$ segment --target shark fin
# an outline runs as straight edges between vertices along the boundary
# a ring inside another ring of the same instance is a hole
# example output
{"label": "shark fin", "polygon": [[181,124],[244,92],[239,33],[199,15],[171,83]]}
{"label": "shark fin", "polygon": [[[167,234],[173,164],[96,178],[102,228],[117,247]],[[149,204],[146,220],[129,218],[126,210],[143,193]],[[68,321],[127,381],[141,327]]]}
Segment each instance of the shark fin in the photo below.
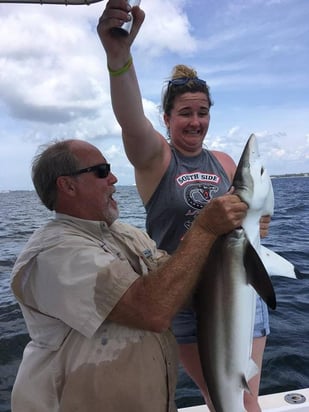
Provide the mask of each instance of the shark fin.
{"label": "shark fin", "polygon": [[245,375],[242,375],[241,384],[242,388],[247,392],[251,394],[252,393],[250,389],[247,381]]}
{"label": "shark fin", "polygon": [[250,358],[249,363],[247,375],[247,379],[248,381],[253,377],[259,372],[259,368],[258,367],[252,358]]}
{"label": "shark fin", "polygon": [[248,393],[252,394],[251,390],[248,384],[248,383],[252,377],[256,375],[259,371],[259,369],[255,362],[254,362],[252,358],[250,358],[248,368],[246,375],[242,375],[242,379],[241,380],[243,389],[247,391]]}
{"label": "shark fin", "polygon": [[282,276],[296,279],[302,278],[301,274],[295,267],[295,266],[283,257],[262,245],[261,246],[261,256],[263,263],[265,266],[270,277],[271,276]]}
{"label": "shark fin", "polygon": [[275,309],[276,307],[276,298],[274,289],[272,283],[265,267],[257,252],[248,240],[246,247],[244,258],[244,264],[248,277],[248,281],[265,302],[270,308]]}

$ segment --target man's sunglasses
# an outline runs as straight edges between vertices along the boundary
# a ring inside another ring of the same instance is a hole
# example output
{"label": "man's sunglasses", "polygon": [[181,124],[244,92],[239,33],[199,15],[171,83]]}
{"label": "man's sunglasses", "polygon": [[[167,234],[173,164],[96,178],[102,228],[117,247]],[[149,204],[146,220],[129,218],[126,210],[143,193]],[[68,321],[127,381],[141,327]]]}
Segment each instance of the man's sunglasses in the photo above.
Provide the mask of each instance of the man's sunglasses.
{"label": "man's sunglasses", "polygon": [[111,168],[110,164],[106,163],[101,163],[103,164],[100,164],[81,169],[71,173],[67,175],[72,176],[74,176],[85,173],[94,172],[98,178],[106,178],[110,172]]}

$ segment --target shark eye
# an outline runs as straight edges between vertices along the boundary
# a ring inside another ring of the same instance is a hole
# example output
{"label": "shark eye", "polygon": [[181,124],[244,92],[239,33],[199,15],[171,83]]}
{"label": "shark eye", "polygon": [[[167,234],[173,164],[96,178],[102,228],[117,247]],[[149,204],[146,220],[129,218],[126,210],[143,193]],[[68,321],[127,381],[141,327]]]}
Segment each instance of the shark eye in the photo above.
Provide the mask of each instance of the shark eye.
{"label": "shark eye", "polygon": [[261,168],[261,176],[262,176],[265,170],[263,166]]}

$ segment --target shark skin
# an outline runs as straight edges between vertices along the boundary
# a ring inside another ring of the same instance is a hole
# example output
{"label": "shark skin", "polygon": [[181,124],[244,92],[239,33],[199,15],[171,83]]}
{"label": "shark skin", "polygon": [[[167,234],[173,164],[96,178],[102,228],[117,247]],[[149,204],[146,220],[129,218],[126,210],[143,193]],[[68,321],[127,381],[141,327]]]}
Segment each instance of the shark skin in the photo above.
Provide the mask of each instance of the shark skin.
{"label": "shark skin", "polygon": [[226,235],[219,237],[213,246],[208,259],[205,272],[197,288],[195,299],[197,318],[197,337],[200,356],[204,377],[207,384],[213,405],[209,405],[211,411],[220,412],[238,412],[245,411],[243,400],[243,390],[249,390],[248,382],[259,370],[251,358],[253,329],[255,317],[256,293],[274,310],[276,303],[275,293],[269,276],[261,259],[263,254],[260,241],[259,224],[262,215],[273,215],[274,205],[274,198],[271,180],[262,164],[259,153],[255,136],[251,134],[244,149],[237,168],[233,182],[235,192],[248,206],[247,214],[243,222],[242,228],[237,229]]}
{"label": "shark skin", "polygon": [[271,180],[267,172],[262,163],[257,144],[256,138],[253,133],[249,138],[246,144],[238,164],[232,184],[235,189],[234,194],[238,195],[248,206],[247,214],[242,224],[244,230],[248,239],[261,256],[261,248],[259,228],[259,222],[261,217],[267,215],[272,216],[274,211],[274,195]]}
{"label": "shark skin", "polygon": [[249,138],[244,149],[237,168],[233,182],[235,188],[235,192],[243,201],[247,203],[249,208],[245,219],[242,226],[244,228],[246,235],[250,242],[255,248],[261,258],[269,276],[281,276],[293,278],[301,278],[301,275],[292,263],[281,256],[262,245],[261,246],[259,231],[259,220],[262,215],[273,215],[274,209],[274,195],[271,180],[266,170],[262,164],[255,135],[253,133]]}
{"label": "shark skin", "polygon": [[295,279],[301,277],[294,265],[281,256],[262,245],[260,241],[259,226],[259,221],[261,216],[268,215],[272,216],[274,211],[274,195],[271,180],[266,170],[262,164],[255,135],[253,133],[249,138],[244,149],[237,168],[233,182],[235,192],[243,201],[247,203],[249,208],[246,217],[243,222],[242,226],[244,229],[247,237],[261,258],[269,276],[281,276],[293,278]]}
{"label": "shark skin", "polygon": [[248,389],[248,382],[259,370],[251,358],[253,328],[255,317],[256,293],[254,286],[263,295],[263,299],[274,309],[276,302],[271,282],[264,266],[259,256],[246,237],[244,230],[240,227],[229,234],[221,237],[216,241],[211,251],[207,265],[207,272],[211,276],[204,276],[199,285],[196,297],[197,327],[197,337],[203,373],[205,378],[213,405],[213,408],[209,405],[211,411],[222,412],[238,412],[245,411],[243,403],[243,391]]}

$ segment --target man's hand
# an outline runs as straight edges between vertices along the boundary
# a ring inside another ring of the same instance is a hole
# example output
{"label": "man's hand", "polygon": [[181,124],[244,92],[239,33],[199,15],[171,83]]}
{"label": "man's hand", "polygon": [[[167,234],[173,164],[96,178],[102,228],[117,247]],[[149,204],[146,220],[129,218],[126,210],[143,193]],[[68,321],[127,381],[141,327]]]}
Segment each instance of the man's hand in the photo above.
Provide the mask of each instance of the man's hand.
{"label": "man's hand", "polygon": [[248,207],[246,203],[242,202],[238,196],[230,194],[228,194],[211,200],[201,211],[196,219],[196,223],[205,230],[212,233],[217,236],[227,233],[240,226],[246,214]]}

